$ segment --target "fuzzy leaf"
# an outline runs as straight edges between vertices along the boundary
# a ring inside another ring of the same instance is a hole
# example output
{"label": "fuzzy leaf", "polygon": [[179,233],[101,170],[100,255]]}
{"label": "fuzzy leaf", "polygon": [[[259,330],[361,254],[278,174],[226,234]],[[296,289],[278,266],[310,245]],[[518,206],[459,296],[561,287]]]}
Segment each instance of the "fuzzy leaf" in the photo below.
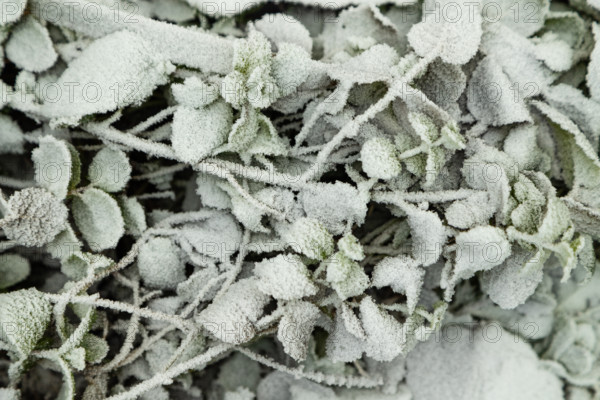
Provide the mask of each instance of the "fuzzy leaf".
{"label": "fuzzy leaf", "polygon": [[123,151],[117,149],[103,148],[94,157],[88,171],[88,178],[91,184],[108,192],[117,192],[125,188],[130,178],[132,169],[127,156]]}
{"label": "fuzzy leaf", "polygon": [[140,274],[146,285],[150,287],[162,289],[173,289],[181,282],[185,280],[185,265],[182,259],[179,248],[168,238],[157,237],[149,240],[140,246],[140,250],[138,258],[138,267]]}
{"label": "fuzzy leaf", "polygon": [[48,69],[54,64],[58,57],[47,29],[31,16],[27,16],[13,29],[9,40],[7,41],[5,49],[7,58],[20,68],[33,72],[40,72]]}
{"label": "fuzzy leaf", "polygon": [[50,302],[44,298],[42,294],[35,289],[25,289],[9,293],[0,294],[0,339],[11,345],[22,355],[26,356],[33,350],[38,342],[42,337],[51,319],[51,314],[52,308]]}
{"label": "fuzzy leaf", "polygon": [[120,196],[118,202],[123,216],[126,233],[139,237],[147,228],[146,218],[144,210],[138,200],[132,197]]}
{"label": "fuzzy leaf", "polygon": [[186,107],[181,107],[175,112],[173,123],[172,145],[176,153],[183,161],[191,163],[196,163],[211,154],[213,150],[225,142],[232,126],[232,114],[231,109],[225,102],[218,101],[200,109],[194,109]]}
{"label": "fuzzy leaf", "polygon": [[395,147],[392,142],[385,138],[377,137],[368,140],[363,146],[360,154],[363,170],[369,177],[374,178],[387,180],[395,177],[401,173],[401,164],[397,157],[397,152]]}
{"label": "fuzzy leaf", "polygon": [[254,272],[258,279],[257,285],[260,290],[266,294],[270,295],[277,299],[286,300],[292,300],[299,299],[306,296],[311,296],[317,294],[317,287],[310,281],[309,272],[299,256],[288,254],[286,255],[279,255],[270,259],[266,259],[255,265]]}
{"label": "fuzzy leaf", "polygon": [[300,21],[289,15],[281,14],[268,14],[255,22],[256,29],[261,32],[276,45],[280,52],[284,43],[295,44],[310,54],[312,50],[312,40],[309,31],[304,27]]}
{"label": "fuzzy leaf", "polygon": [[32,159],[35,169],[35,178],[39,185],[52,193],[60,199],[64,199],[67,195],[69,189],[73,186],[72,181],[80,179],[74,172],[79,166],[79,159],[74,160],[71,152],[68,146],[65,142],[58,140],[51,136],[44,136],[40,141],[39,145],[32,153]]}
{"label": "fuzzy leaf", "polygon": [[124,221],[118,203],[109,195],[104,191],[94,188],[89,188],[73,199],[72,208],[73,217],[77,226],[81,232],[84,238],[92,250],[97,251],[116,247],[119,240],[124,233]]}
{"label": "fuzzy leaf", "polygon": [[[453,3],[445,0],[428,0],[423,3],[424,16],[423,21],[413,26],[408,34],[409,42],[419,56],[424,57],[428,56],[432,53],[439,55],[443,61],[452,64],[465,64],[476,54],[481,38],[482,31],[481,24],[482,20],[479,12],[469,12],[468,3],[462,0],[457,3]],[[454,11],[440,18],[439,11],[452,4]],[[437,14],[432,10],[437,10]]]}
{"label": "fuzzy leaf", "polygon": [[282,233],[282,238],[288,246],[314,260],[323,260],[333,253],[334,247],[333,239],[331,235],[320,222],[310,218],[300,218],[289,226],[284,228]]}
{"label": "fuzzy leaf", "polygon": [[[156,86],[166,83],[167,77],[174,69],[161,52],[157,52],[143,37],[127,30],[122,30],[107,35],[95,41],[83,51],[81,55],[71,62],[66,70],[57,81],[62,93],[73,93],[73,96],[62,95],[54,102],[46,102],[44,106],[47,113],[55,119],[54,123],[75,124],[85,115],[107,112],[133,104],[138,104],[152,93]],[[73,82],[79,83],[73,91]]]}
{"label": "fuzzy leaf", "polygon": [[308,302],[302,301],[297,301],[289,303],[285,307],[284,314],[279,323],[277,338],[283,345],[285,352],[297,361],[303,361],[306,357],[308,346],[308,342],[311,337],[312,331],[320,313],[318,307]]}
{"label": "fuzzy leaf", "polygon": [[342,300],[344,300],[349,297],[358,296],[363,293],[369,284],[369,279],[360,265],[354,261],[348,258],[342,252],[336,252],[331,258],[326,261],[327,265],[327,274],[326,278]]}
{"label": "fuzzy leaf", "polygon": [[418,302],[425,275],[425,270],[414,260],[401,257],[388,257],[378,263],[373,270],[373,280],[372,285],[379,288],[385,286],[389,286],[397,293],[406,295],[407,299],[407,305],[410,313],[414,312],[416,306]]}
{"label": "fuzzy leaf", "polygon": [[39,188],[28,188],[16,192],[9,198],[8,205],[10,211],[4,218],[2,227],[8,238],[26,246],[42,246],[50,242],[66,227],[68,211],[65,205],[47,190]]}
{"label": "fuzzy leaf", "polygon": [[30,274],[30,267],[29,260],[17,254],[2,254],[0,257],[0,289],[5,289],[22,281]]}

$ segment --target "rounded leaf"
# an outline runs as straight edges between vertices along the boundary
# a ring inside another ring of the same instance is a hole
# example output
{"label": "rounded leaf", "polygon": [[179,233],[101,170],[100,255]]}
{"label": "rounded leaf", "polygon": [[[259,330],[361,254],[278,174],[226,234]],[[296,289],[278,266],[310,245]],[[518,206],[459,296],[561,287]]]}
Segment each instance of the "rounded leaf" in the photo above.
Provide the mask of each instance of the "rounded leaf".
{"label": "rounded leaf", "polygon": [[74,198],[72,206],[73,217],[77,226],[91,249],[95,251],[100,251],[111,248],[115,248],[124,231],[124,221],[119,207],[116,201],[104,191],[94,188],[89,188],[82,194]]}
{"label": "rounded leaf", "polygon": [[116,149],[105,147],[96,154],[93,159],[88,171],[88,178],[91,184],[108,192],[116,192],[122,190],[126,185],[130,178],[132,169],[127,156],[123,151]]}

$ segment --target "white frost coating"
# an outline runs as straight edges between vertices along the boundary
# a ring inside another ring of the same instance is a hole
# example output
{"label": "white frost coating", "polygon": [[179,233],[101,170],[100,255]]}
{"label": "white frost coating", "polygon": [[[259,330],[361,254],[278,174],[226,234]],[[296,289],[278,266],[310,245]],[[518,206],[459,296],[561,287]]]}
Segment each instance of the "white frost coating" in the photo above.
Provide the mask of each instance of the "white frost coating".
{"label": "white frost coating", "polygon": [[41,246],[50,242],[65,228],[68,212],[66,206],[58,199],[49,192],[44,189],[36,188],[28,188],[14,193],[8,200],[8,207],[10,211],[8,215],[4,217],[2,225],[7,237],[25,246]]}
{"label": "white frost coating", "polygon": [[401,171],[401,165],[397,157],[397,150],[390,140],[382,137],[377,137],[368,140],[363,146],[360,153],[363,171],[370,177],[387,180],[396,177]]}
{"label": "white frost coating", "polygon": [[33,350],[37,343],[42,337],[51,319],[51,304],[43,296],[39,291],[33,289],[25,289],[0,295],[0,339],[9,344],[22,355],[26,356]]}
{"label": "white frost coating", "polygon": [[302,48],[309,54],[311,54],[313,42],[308,31],[300,21],[289,15],[281,14],[268,14],[255,22],[256,29],[261,32],[279,48],[284,43],[296,44]]}
{"label": "white frost coating", "polygon": [[333,253],[334,247],[333,239],[331,235],[319,221],[309,218],[300,218],[292,224],[283,228],[281,234],[286,246],[288,246],[315,260],[323,260]]}
{"label": "white frost coating", "polygon": [[232,115],[231,108],[225,102],[219,101],[199,109],[194,109],[186,107],[180,107],[176,112],[174,116],[171,141],[176,154],[184,161],[191,163],[197,162],[210,155],[213,150],[225,142],[232,126]]}
{"label": "white frost coating", "polygon": [[445,215],[446,219],[450,225],[462,229],[466,229],[474,227],[476,225],[485,225],[494,214],[496,210],[493,203],[490,199],[490,195],[486,192],[483,191],[470,196],[466,199],[453,202],[447,209]]}
{"label": "white frost coating", "polygon": [[498,228],[487,226],[473,228],[456,236],[456,261],[454,271],[454,280],[471,278],[476,271],[486,271],[500,264],[510,256],[511,252],[511,248],[504,232]]}
{"label": "white frost coating", "polygon": [[168,238],[157,237],[149,240],[140,247],[140,253],[138,257],[138,267],[140,275],[146,284],[151,287],[161,289],[173,289],[181,282],[185,280],[185,265],[181,254],[181,250]]}
{"label": "white frost coating", "polygon": [[408,217],[408,223],[411,229],[412,241],[412,250],[413,258],[424,266],[428,266],[436,262],[440,255],[447,236],[445,229],[439,217],[433,211],[426,211],[411,207],[406,210]]}
{"label": "white frost coating", "polygon": [[481,275],[481,282],[484,292],[490,296],[490,299],[504,309],[513,309],[522,304],[533,294],[544,276],[542,268],[535,260],[534,254],[517,248],[512,255],[497,267],[485,272]]}
{"label": "white frost coating", "polygon": [[[175,69],[162,54],[158,52],[140,35],[126,31],[119,31],[97,40],[87,47],[78,58],[73,61],[57,81],[62,93],[72,93],[73,96],[60,96],[57,101],[44,103],[44,111],[58,123],[75,124],[83,117],[90,114],[107,112],[133,104],[138,104],[150,95],[156,87],[167,82],[167,76]],[[72,89],[73,82],[78,83],[77,90]]]}
{"label": "white frost coating", "polygon": [[0,3],[0,26],[5,26],[19,20],[26,8],[27,0],[19,0],[15,1],[11,0],[2,0]]}
{"label": "white frost coating", "polygon": [[296,92],[297,88],[306,81],[313,67],[313,63],[308,52],[300,46],[289,43],[280,43],[279,50],[273,59],[272,64],[272,74],[279,89],[282,96],[288,96]]}
{"label": "white frost coating", "polygon": [[460,400],[469,399],[492,400],[509,400],[520,398],[531,400],[563,400],[561,383],[555,375],[543,368],[537,356],[524,340],[517,340],[514,336],[497,325],[491,324],[488,328],[472,330],[453,324],[457,340],[437,340],[433,338],[427,342],[419,345],[407,357],[407,382],[415,400]]}
{"label": "white frost coating", "polygon": [[600,99],[600,27],[597,22],[592,24],[592,29],[595,42],[594,48],[590,56],[590,62],[588,66],[588,71],[586,77],[588,87],[590,91],[591,97],[597,101]]}
{"label": "white frost coating", "polygon": [[[467,104],[470,112],[479,120],[488,125],[497,126],[521,122],[532,122],[531,117],[526,106],[520,96],[515,100],[514,92],[511,91],[512,83],[502,69],[495,58],[488,56],[480,62],[469,81],[468,100]],[[487,83],[492,81],[492,85]]]}
{"label": "white frost coating", "polygon": [[361,321],[367,337],[366,350],[367,355],[379,361],[390,361],[400,354],[404,349],[404,345],[400,339],[403,328],[402,324],[388,313],[377,306],[373,301],[371,297],[365,297],[360,304],[360,311]]}
{"label": "white frost coating", "polygon": [[55,62],[58,56],[55,50],[47,29],[31,16],[28,16],[19,23],[13,30],[5,48],[7,58],[19,67],[32,72],[41,72],[50,68]]}
{"label": "white frost coating", "polygon": [[178,103],[183,106],[193,108],[200,108],[208,105],[218,99],[219,92],[217,87],[206,83],[196,76],[191,76],[193,77],[186,78],[182,84],[176,83],[171,85],[173,96]]}
{"label": "white frost coating", "polygon": [[414,310],[418,302],[425,275],[425,269],[421,268],[419,264],[413,260],[405,257],[390,257],[384,259],[375,266],[373,273],[373,286],[377,287],[390,286],[396,293],[405,294],[407,298],[407,305],[410,313],[414,312]]}
{"label": "white frost coating", "polygon": [[116,247],[119,240],[124,233],[124,220],[117,202],[112,197],[102,190],[94,188],[89,188],[73,199],[72,208],[73,217],[77,226],[88,244],[94,251],[99,251]]}
{"label": "white frost coating", "polygon": [[284,314],[279,323],[277,338],[283,344],[284,350],[287,354],[297,361],[301,361],[306,358],[308,347],[308,343],[311,337],[312,331],[320,314],[318,307],[311,303],[303,301],[295,301],[286,305],[284,309]]}
{"label": "white frost coating", "polygon": [[132,169],[127,156],[123,151],[117,149],[107,148],[102,148],[94,157],[88,171],[88,178],[92,185],[109,192],[117,192],[125,188],[130,178]]}
{"label": "white frost coating", "polygon": [[365,273],[362,267],[356,262],[348,258],[343,253],[339,252],[334,254],[331,258],[326,261],[327,265],[327,273],[326,278],[338,295],[342,300],[362,294],[369,284],[369,278]]}
{"label": "white frost coating", "polygon": [[[473,13],[468,6],[468,2],[462,0],[453,4],[448,0],[428,0],[423,3],[423,21],[413,26],[408,34],[408,40],[419,56],[428,57],[432,53],[439,56],[442,60],[451,64],[465,64],[476,54],[482,34],[481,24],[483,19],[476,9]],[[454,9],[448,15],[440,14],[440,10],[447,9]]]}
{"label": "white frost coating", "polygon": [[38,184],[52,193],[60,199],[64,199],[67,195],[72,177],[73,167],[72,155],[66,143],[51,136],[45,136],[40,139],[39,145],[32,153],[32,159],[34,163],[35,171],[35,177]]}
{"label": "white frost coating", "polygon": [[145,212],[138,200],[132,197],[121,196],[117,199],[122,212],[125,225],[126,234],[127,233],[137,237],[141,235],[147,228]]}
{"label": "white frost coating", "polygon": [[[346,183],[337,182],[333,184],[321,183],[309,186],[300,192],[299,199],[306,213],[307,217],[317,220],[322,223],[327,230],[333,234],[341,234],[349,221],[361,225],[364,220],[367,210],[367,199],[354,187]],[[346,200],[343,202],[338,201],[342,198]]]}
{"label": "white frost coating", "polygon": [[230,286],[228,290],[221,296],[216,299],[198,315],[197,320],[211,335],[227,343],[240,344],[248,341],[254,337],[256,329],[254,324],[263,313],[263,308],[269,302],[270,297],[262,293],[257,287],[256,282],[252,279],[242,279]]}
{"label": "white frost coating", "polygon": [[306,296],[311,296],[317,294],[317,287],[311,282],[308,270],[299,256],[288,254],[283,254],[270,259],[266,259],[255,265],[254,272],[258,279],[257,285],[260,290],[266,294],[270,295],[277,299],[286,300],[290,300],[299,299]]}

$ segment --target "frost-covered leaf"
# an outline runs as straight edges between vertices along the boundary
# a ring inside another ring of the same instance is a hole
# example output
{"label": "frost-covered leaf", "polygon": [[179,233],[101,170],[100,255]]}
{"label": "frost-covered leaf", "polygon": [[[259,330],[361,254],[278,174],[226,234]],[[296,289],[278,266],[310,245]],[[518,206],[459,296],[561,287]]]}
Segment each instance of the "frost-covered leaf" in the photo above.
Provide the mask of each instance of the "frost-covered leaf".
{"label": "frost-covered leaf", "polygon": [[[480,13],[476,11],[469,12],[468,2],[462,0],[455,4],[445,0],[428,0],[423,3],[423,21],[413,26],[408,34],[408,40],[419,56],[426,57],[433,53],[437,55],[445,62],[452,64],[465,64],[476,54],[481,38],[482,30],[481,26],[482,20]],[[449,9],[448,14],[440,16],[440,10]]]}
{"label": "frost-covered leaf", "polygon": [[5,49],[7,58],[20,68],[33,72],[41,72],[51,67],[55,62],[58,57],[47,29],[31,16],[27,16],[12,30],[11,35],[5,46]]}
{"label": "frost-covered leaf", "polygon": [[[141,35],[125,30],[121,30],[98,39],[85,49],[79,57],[72,61],[56,83],[63,93],[73,93],[73,96],[62,95],[54,102],[46,102],[44,106],[47,113],[54,118],[56,123],[75,124],[85,115],[107,112],[133,104],[138,104],[152,93],[156,86],[166,83],[167,77],[174,69],[162,53],[156,51]],[[68,90],[75,81],[79,90]]]}
{"label": "frost-covered leaf", "polygon": [[138,200],[132,197],[120,196],[118,202],[123,216],[126,233],[130,234],[137,237],[141,235],[147,228],[146,218],[144,210]]}
{"label": "frost-covered leaf", "polygon": [[195,163],[210,155],[212,151],[225,142],[232,127],[232,114],[231,109],[225,102],[218,101],[199,109],[194,109],[183,106],[179,108],[175,113],[173,121],[173,131],[171,141],[176,154],[183,160],[190,163]]}
{"label": "frost-covered leaf", "polygon": [[0,397],[4,400],[19,400],[21,399],[20,390],[16,389],[8,388],[0,388]]}
{"label": "frost-covered leaf", "polygon": [[406,209],[408,222],[411,230],[412,242],[412,253],[414,259],[425,267],[435,263],[441,254],[442,248],[446,240],[446,231],[439,217],[433,211],[425,211],[415,207],[411,206]]}
{"label": "frost-covered leaf", "polygon": [[106,147],[99,151],[94,157],[88,171],[88,179],[92,185],[109,192],[117,192],[125,188],[130,178],[132,169],[127,156],[123,151]]}
{"label": "frost-covered leaf", "polygon": [[379,288],[385,286],[389,286],[397,293],[406,295],[407,299],[407,305],[410,313],[414,312],[414,310],[418,302],[425,275],[425,271],[418,263],[411,259],[404,257],[388,257],[378,263],[374,268],[372,285]]}
{"label": "frost-covered leaf", "polygon": [[80,163],[77,155],[74,149],[70,148],[68,144],[51,136],[44,136],[40,141],[39,145],[32,153],[32,159],[34,163],[35,171],[35,178],[38,184],[52,193],[61,200],[67,196],[68,190],[73,188],[78,183],[79,179]]}
{"label": "frost-covered leaf", "polygon": [[470,196],[466,199],[453,202],[446,210],[445,217],[449,224],[460,229],[468,229],[473,227],[476,225],[481,225],[487,223],[494,214],[496,210],[487,192],[483,191]]}
{"label": "frost-covered leaf", "polygon": [[493,23],[501,23],[522,35],[526,37],[530,36],[542,27],[544,23],[546,15],[549,11],[550,2],[547,0],[538,0],[531,2],[523,0],[515,1],[504,0],[497,2],[490,0],[483,0],[480,7],[484,20]]}
{"label": "frost-covered leaf", "polygon": [[242,238],[242,233],[239,225],[235,218],[229,213],[214,213],[216,214],[199,223],[192,223],[182,226],[180,232],[180,236],[185,240],[199,253],[213,259],[224,261],[229,260],[229,257],[239,249]]}
{"label": "frost-covered leaf", "polygon": [[267,14],[255,22],[256,29],[261,32],[277,46],[281,52],[283,42],[294,44],[302,48],[309,54],[312,52],[312,40],[308,31],[300,21],[289,15],[283,14]]}
{"label": "frost-covered leaf", "polygon": [[559,156],[564,169],[563,173],[565,181],[570,184],[593,187],[600,181],[600,161],[597,154],[588,140],[575,124],[568,117],[544,103],[536,100],[533,104],[547,117],[556,125],[554,130],[559,147]]}
{"label": "frost-covered leaf", "polygon": [[205,330],[215,337],[227,343],[241,344],[248,341],[254,337],[256,329],[254,324],[263,313],[263,308],[269,301],[270,297],[262,293],[257,287],[256,282],[252,279],[243,279],[230,286],[224,294],[216,299],[199,314],[197,318],[198,322],[201,323]]}
{"label": "frost-covered leaf", "polygon": [[63,260],[67,258],[72,255],[72,254],[81,250],[82,243],[77,237],[69,224],[67,224],[66,228],[55,237],[46,247],[51,256],[60,260]]}
{"label": "frost-covered leaf", "polygon": [[23,133],[18,124],[6,115],[0,115],[0,130],[2,131],[2,135],[0,135],[0,154],[21,154],[24,150],[23,146],[25,137],[24,139]]}
{"label": "frost-covered leaf", "polygon": [[57,198],[45,189],[37,188],[28,188],[16,192],[9,198],[8,203],[9,213],[3,219],[2,227],[8,238],[26,246],[41,246],[50,242],[65,228],[68,214],[66,206]]}
{"label": "frost-covered leaf", "polygon": [[405,350],[404,344],[400,339],[401,333],[403,329],[402,324],[389,314],[374,303],[371,297],[365,297],[360,304],[360,312],[361,320],[367,339],[366,352],[368,356],[380,361],[390,361],[400,354]]}
{"label": "frost-covered leaf", "polygon": [[487,293],[494,302],[504,309],[513,309],[526,301],[532,295],[543,278],[542,264],[546,257],[541,252],[534,254],[523,249],[516,245],[510,257],[505,260],[502,265],[485,272],[481,275],[481,281],[484,292]]}
{"label": "frost-covered leaf", "polygon": [[219,96],[219,89],[213,85],[208,84],[196,76],[192,76],[185,79],[183,83],[176,83],[171,85],[171,89],[174,97],[178,104],[190,108],[201,108],[208,105],[217,100]]}
{"label": "frost-covered leaf", "polygon": [[334,248],[334,244],[332,236],[320,222],[314,219],[308,218],[300,218],[290,225],[283,228],[281,234],[283,239],[288,246],[312,259],[319,260],[323,260],[333,253]]}
{"label": "frost-covered leaf", "polygon": [[255,265],[254,272],[258,279],[257,285],[260,290],[276,299],[289,300],[299,299],[306,296],[311,296],[317,294],[317,288],[311,281],[309,272],[299,256],[288,254],[283,254],[270,259],[266,259]]}
{"label": "frost-covered leaf", "polygon": [[102,255],[76,251],[61,260],[61,272],[70,278],[74,280],[82,279],[92,273],[100,271],[104,269],[112,264],[112,260]]}
{"label": "frost-covered leaf", "polygon": [[363,269],[358,263],[347,257],[342,252],[338,252],[326,261],[327,265],[327,273],[326,278],[342,300],[362,294],[369,284],[369,278],[365,273]]}
{"label": "frost-covered leaf", "polygon": [[201,198],[203,206],[221,209],[230,209],[232,206],[230,197],[225,190],[224,190],[217,184],[221,181],[216,177],[206,174],[201,174],[196,178],[197,187],[196,192]]}
{"label": "frost-covered leaf", "polygon": [[339,65],[336,65],[328,70],[328,73],[331,78],[347,84],[364,84],[389,80],[392,75],[392,67],[398,63],[399,59],[397,52],[390,46],[383,44],[377,44],[358,55]]}
{"label": "frost-covered leaf", "polygon": [[119,207],[117,201],[105,192],[99,189],[93,188],[89,188],[73,199],[72,208],[73,217],[77,226],[81,232],[84,238],[92,250],[97,251],[116,247],[119,240],[124,233],[124,221]]}
{"label": "frost-covered leaf", "polygon": [[42,337],[51,319],[51,314],[52,308],[50,303],[43,295],[35,289],[25,289],[3,294],[0,294],[0,339],[14,347],[20,354],[26,356],[33,350],[38,342]]}
{"label": "frost-covered leaf", "polygon": [[493,56],[488,56],[481,61],[473,73],[469,82],[468,99],[467,103],[470,112],[480,121],[488,125],[498,126],[522,122],[532,122],[531,117],[528,110],[521,97],[512,89],[513,85],[498,63]]}
{"label": "frost-covered leaf", "polygon": [[311,71],[312,65],[312,61],[310,57],[310,53],[298,46],[288,43],[280,43],[279,50],[273,60],[272,69],[273,76],[282,96],[288,96],[294,94],[299,86],[306,81]]}
{"label": "frost-covered leaf", "polygon": [[452,330],[455,340],[440,340],[432,337],[428,342],[419,345],[407,356],[407,383],[413,395],[413,400],[460,400],[468,398],[487,400],[508,400],[516,398],[558,400],[563,399],[562,383],[558,377],[543,368],[537,356],[528,344],[505,331],[498,325],[492,324],[481,329],[455,324],[449,325],[448,336]]}
{"label": "frost-covered leaf", "polygon": [[590,56],[590,61],[588,65],[588,71],[586,76],[587,84],[591,95],[597,102],[600,98],[600,27],[597,23],[593,23],[592,26],[593,36],[594,34],[595,45],[593,50]]}
{"label": "frost-covered leaf", "polygon": [[361,159],[363,171],[370,177],[387,180],[396,177],[401,171],[401,164],[397,157],[397,150],[391,141],[382,137],[375,137],[366,142],[361,149]]}
{"label": "frost-covered leaf", "polygon": [[338,242],[338,247],[341,252],[347,257],[353,260],[358,261],[362,260],[365,256],[364,251],[362,246],[358,240],[354,235],[350,234],[345,234]]}
{"label": "frost-covered leaf", "polygon": [[228,138],[228,143],[232,150],[237,151],[243,151],[248,147],[257,136],[259,128],[259,123],[258,112],[253,108],[244,106],[242,109],[239,117],[232,126]]}
{"label": "frost-covered leaf", "polygon": [[2,254],[0,257],[0,289],[5,289],[18,283],[26,279],[30,272],[30,267],[29,260],[17,254]]}
{"label": "frost-covered leaf", "polygon": [[[321,183],[308,186],[300,192],[299,199],[306,213],[307,217],[319,221],[327,230],[333,234],[341,234],[348,223],[355,223],[359,225],[363,223],[367,210],[367,199],[354,187],[346,183],[340,182],[333,183],[335,184]],[[343,203],[338,200],[342,198],[346,199]]]}
{"label": "frost-covered leaf", "polygon": [[351,362],[360,358],[364,351],[365,343],[363,339],[366,337],[359,320],[356,317],[350,309],[349,311],[358,325],[354,325],[361,329],[362,339],[353,334],[348,326],[348,324],[340,313],[336,314],[335,323],[333,330],[328,337],[326,344],[327,356],[331,358],[333,362]]}
{"label": "frost-covered leaf", "polygon": [[181,282],[185,280],[185,265],[180,253],[180,249],[168,238],[157,237],[149,240],[140,246],[138,261],[138,267],[140,274],[146,285],[150,287],[164,289],[173,289]]}
{"label": "frost-covered leaf", "polygon": [[27,0],[20,0],[16,1],[8,0],[3,0],[0,4],[0,25],[4,27],[5,26],[13,23],[19,20],[23,14],[26,8]]}
{"label": "frost-covered leaf", "polygon": [[296,360],[301,361],[306,358],[308,347],[308,343],[314,327],[320,313],[318,307],[308,302],[302,301],[296,301],[290,303],[285,306],[284,314],[279,323],[277,338],[283,344],[284,350],[287,354]]}
{"label": "frost-covered leaf", "polygon": [[226,400],[253,400],[255,399],[255,395],[249,389],[242,387],[238,387],[235,391],[231,391],[225,392],[223,399]]}
{"label": "frost-covered leaf", "polygon": [[482,226],[473,228],[466,232],[461,233],[456,236],[456,261],[454,271],[454,280],[467,279],[473,276],[475,272],[482,271],[487,271],[500,264],[510,256],[511,252],[511,248],[505,233],[501,229],[488,226]]}
{"label": "frost-covered leaf", "polygon": [[64,354],[63,357],[71,367],[75,369],[80,371],[85,368],[85,350],[81,347],[75,347],[69,351]]}

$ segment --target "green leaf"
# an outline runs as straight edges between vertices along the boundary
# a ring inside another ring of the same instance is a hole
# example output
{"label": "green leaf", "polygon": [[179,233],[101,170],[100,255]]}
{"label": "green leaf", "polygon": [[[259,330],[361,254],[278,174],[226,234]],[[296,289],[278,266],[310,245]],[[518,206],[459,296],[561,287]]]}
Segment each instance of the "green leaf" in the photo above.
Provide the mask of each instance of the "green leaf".
{"label": "green leaf", "polygon": [[52,313],[52,307],[49,301],[38,290],[33,289],[24,289],[4,294],[0,294],[0,339],[5,342],[11,345],[23,356],[27,356],[35,347],[42,337],[51,319]]}
{"label": "green leaf", "polygon": [[130,178],[132,169],[127,156],[123,151],[116,149],[105,147],[96,154],[93,159],[88,171],[88,179],[92,185],[109,192],[117,192],[125,188]]}
{"label": "green leaf", "polygon": [[323,260],[333,253],[334,249],[334,245],[333,238],[324,226],[317,220],[309,218],[301,218],[292,223],[289,227],[283,228],[282,237],[287,246],[291,247],[296,251],[314,260]]}
{"label": "green leaf", "polygon": [[0,289],[5,289],[22,281],[30,275],[30,267],[29,260],[17,254],[0,254]]}
{"label": "green leaf", "polygon": [[369,285],[369,278],[365,273],[363,269],[359,264],[347,257],[342,252],[336,252],[331,258],[326,261],[327,267],[327,271],[326,280],[330,283],[332,288],[336,291],[340,299],[344,300],[350,297],[361,295],[366,290]]}
{"label": "green leaf", "polygon": [[52,193],[59,199],[63,199],[66,197],[73,178],[73,182],[78,180],[77,171],[79,171],[78,160],[74,163],[71,150],[66,143],[51,136],[45,136],[40,139],[39,146],[32,153],[32,159],[35,169],[35,178],[38,184]]}
{"label": "green leaf", "polygon": [[136,237],[138,237],[147,229],[146,216],[143,208],[137,199],[132,197],[119,196],[118,201],[124,220],[126,233],[130,234]]}
{"label": "green leaf", "polygon": [[115,248],[119,240],[124,233],[124,221],[117,203],[112,197],[102,190],[94,188],[88,188],[82,194],[77,196],[73,199],[72,208],[73,217],[77,226],[91,249],[95,251],[100,251],[111,248]]}

